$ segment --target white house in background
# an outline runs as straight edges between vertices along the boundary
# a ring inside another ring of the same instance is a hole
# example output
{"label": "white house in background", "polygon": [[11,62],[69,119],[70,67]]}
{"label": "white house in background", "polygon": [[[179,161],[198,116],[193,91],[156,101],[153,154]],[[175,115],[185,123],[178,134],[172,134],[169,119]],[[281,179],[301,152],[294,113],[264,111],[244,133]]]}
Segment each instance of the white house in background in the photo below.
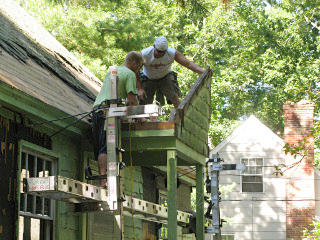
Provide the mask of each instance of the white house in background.
{"label": "white house in background", "polygon": [[286,240],[286,182],[284,177],[276,176],[274,166],[284,162],[284,153],[283,151],[284,141],[263,124],[255,116],[251,116],[237,128],[222,142],[213,149],[211,153],[218,153],[220,157],[224,159],[224,163],[246,163],[246,169],[244,172],[234,171],[220,171],[220,186],[229,188],[226,194],[222,196],[222,200],[220,204],[221,217],[227,221],[222,228],[223,239],[228,240],[272,240]]}

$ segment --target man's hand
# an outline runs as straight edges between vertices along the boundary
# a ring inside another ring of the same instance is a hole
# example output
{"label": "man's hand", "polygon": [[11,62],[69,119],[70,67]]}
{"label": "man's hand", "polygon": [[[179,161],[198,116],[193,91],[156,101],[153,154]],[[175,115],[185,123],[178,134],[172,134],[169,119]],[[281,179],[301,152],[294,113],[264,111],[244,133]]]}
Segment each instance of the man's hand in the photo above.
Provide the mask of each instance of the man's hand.
{"label": "man's hand", "polygon": [[138,98],[142,100],[145,100],[146,95],[147,97],[145,90],[144,91],[141,87],[139,90],[138,88]]}
{"label": "man's hand", "polygon": [[138,103],[137,96],[131,92],[129,92],[127,97],[128,99],[128,104],[129,106],[133,106],[138,105]]}

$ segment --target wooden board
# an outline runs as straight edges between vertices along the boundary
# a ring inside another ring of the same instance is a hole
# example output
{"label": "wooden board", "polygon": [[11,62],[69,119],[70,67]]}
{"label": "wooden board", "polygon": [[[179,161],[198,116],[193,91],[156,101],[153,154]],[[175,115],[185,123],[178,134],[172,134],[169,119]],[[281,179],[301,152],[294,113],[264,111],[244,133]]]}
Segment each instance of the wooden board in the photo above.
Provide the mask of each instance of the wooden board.
{"label": "wooden board", "polygon": [[211,109],[211,97],[210,99],[211,91],[211,82],[212,70],[209,68],[207,68],[204,74],[201,75],[191,89],[188,94],[183,100],[177,109],[173,110],[170,115],[169,121],[175,122],[175,132],[178,139],[185,144],[204,156],[208,156],[208,135],[210,119]]}
{"label": "wooden board", "polygon": [[[175,125],[173,122],[161,121],[150,121],[146,122],[140,123],[139,122],[131,124],[131,129],[135,131],[144,130],[163,130],[174,129]],[[122,122],[121,129],[124,131],[129,131],[129,123]]]}

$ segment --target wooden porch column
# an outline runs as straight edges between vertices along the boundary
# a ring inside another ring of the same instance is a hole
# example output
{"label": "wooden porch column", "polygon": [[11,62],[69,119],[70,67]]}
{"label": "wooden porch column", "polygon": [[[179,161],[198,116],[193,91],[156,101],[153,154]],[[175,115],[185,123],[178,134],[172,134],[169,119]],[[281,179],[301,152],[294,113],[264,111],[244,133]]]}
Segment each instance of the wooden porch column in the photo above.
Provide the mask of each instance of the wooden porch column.
{"label": "wooden porch column", "polygon": [[198,164],[197,166],[196,164],[196,232],[197,240],[204,240],[204,191],[203,180],[204,173],[203,166]]}
{"label": "wooden porch column", "polygon": [[176,151],[172,150],[168,150],[167,153],[167,179],[168,201],[168,239],[171,240],[176,240],[177,238],[177,169],[176,171],[177,164],[176,155]]}

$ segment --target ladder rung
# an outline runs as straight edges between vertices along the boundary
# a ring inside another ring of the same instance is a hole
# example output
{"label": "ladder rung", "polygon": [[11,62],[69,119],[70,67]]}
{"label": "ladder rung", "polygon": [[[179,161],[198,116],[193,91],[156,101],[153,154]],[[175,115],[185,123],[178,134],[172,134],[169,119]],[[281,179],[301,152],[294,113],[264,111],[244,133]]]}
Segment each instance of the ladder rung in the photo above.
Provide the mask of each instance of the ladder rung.
{"label": "ladder rung", "polygon": [[[77,203],[75,211],[79,212],[96,211],[110,211],[109,208],[107,190],[103,188],[64,177],[60,176],[48,176],[50,177],[28,178],[24,179],[24,191],[30,194],[41,196],[48,198],[53,199],[75,203]],[[168,208],[158,204],[135,198],[132,198],[132,205],[130,196],[125,196],[125,200],[122,204],[126,214],[130,216],[133,212],[134,217],[143,219],[154,222],[167,223],[168,213]],[[192,216],[192,214],[180,211],[177,211],[177,221],[181,223],[189,223],[189,220]]]}

